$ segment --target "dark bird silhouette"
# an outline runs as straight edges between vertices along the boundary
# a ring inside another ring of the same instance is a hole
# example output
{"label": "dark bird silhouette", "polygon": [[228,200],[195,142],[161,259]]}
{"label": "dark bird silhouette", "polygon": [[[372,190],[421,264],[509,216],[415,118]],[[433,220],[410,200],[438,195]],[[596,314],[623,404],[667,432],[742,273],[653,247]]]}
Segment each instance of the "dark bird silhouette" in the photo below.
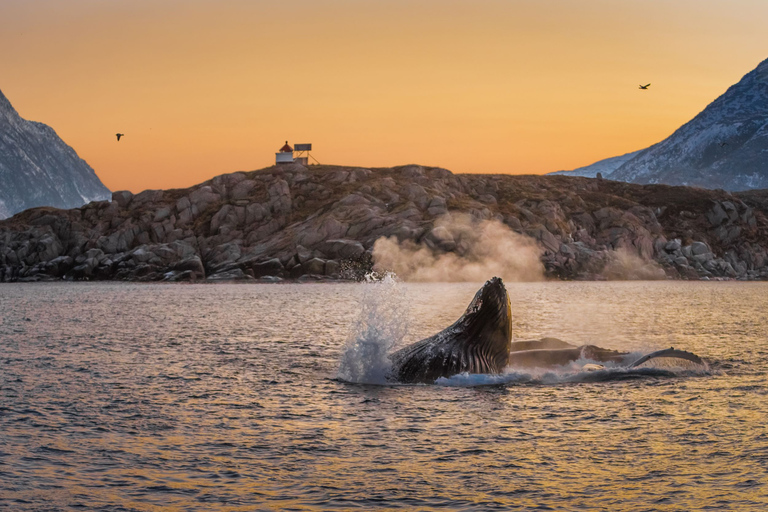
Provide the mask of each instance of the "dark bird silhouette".
{"label": "dark bird silhouette", "polygon": [[649,89],[647,88],[652,84],[648,83],[650,84],[643,85],[639,85],[639,89],[645,90]]}
{"label": "dark bird silhouette", "polygon": [[729,145],[727,142],[721,142],[720,145],[720,147],[725,147]]}
{"label": "dark bird silhouette", "polygon": [[117,133],[116,135],[117,139],[118,142],[122,136],[123,136],[125,135],[121,133]]}

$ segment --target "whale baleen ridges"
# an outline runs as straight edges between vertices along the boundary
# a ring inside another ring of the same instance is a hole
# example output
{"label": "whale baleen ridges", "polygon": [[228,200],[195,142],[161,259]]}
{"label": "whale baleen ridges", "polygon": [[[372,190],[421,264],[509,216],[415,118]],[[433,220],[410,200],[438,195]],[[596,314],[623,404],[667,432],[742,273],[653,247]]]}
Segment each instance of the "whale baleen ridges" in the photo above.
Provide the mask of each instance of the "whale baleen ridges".
{"label": "whale baleen ridges", "polygon": [[394,377],[401,382],[434,382],[437,378],[449,376],[464,372],[492,374],[501,373],[507,364],[511,345],[511,305],[505,288],[500,278],[495,277],[486,283],[477,293],[462,317],[449,327],[431,337],[425,339],[399,350],[391,355]]}

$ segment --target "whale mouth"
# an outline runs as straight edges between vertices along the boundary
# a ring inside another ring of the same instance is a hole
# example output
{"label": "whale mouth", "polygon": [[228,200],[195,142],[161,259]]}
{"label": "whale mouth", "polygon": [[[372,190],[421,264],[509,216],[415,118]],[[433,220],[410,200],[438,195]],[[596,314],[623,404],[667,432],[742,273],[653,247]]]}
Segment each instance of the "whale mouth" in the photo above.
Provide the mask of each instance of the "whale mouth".
{"label": "whale mouth", "polygon": [[508,296],[506,288],[503,283],[501,278],[495,277],[485,283],[481,290],[482,300],[495,300],[504,301],[508,300]]}
{"label": "whale mouth", "polygon": [[490,337],[494,338],[493,346],[508,353],[511,347],[512,334],[511,329],[511,303],[506,289],[501,278],[495,276],[484,284],[468,307],[465,313],[455,324],[462,323],[467,332],[468,343],[479,344],[485,344],[486,338]]}

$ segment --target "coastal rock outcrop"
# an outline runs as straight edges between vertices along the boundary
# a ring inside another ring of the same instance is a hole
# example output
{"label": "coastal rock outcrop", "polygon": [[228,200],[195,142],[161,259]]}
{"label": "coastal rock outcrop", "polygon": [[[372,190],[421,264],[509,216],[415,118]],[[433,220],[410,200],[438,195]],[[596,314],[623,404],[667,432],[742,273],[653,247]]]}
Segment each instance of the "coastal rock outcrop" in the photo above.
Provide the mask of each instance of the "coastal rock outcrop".
{"label": "coastal rock outcrop", "polygon": [[157,281],[244,280],[280,281],[285,279],[304,280],[353,279],[372,269],[374,244],[383,238],[424,248],[435,253],[460,254],[466,249],[445,224],[446,215],[463,214],[479,221],[496,222],[537,244],[546,276],[564,279],[602,279],[701,278],[768,279],[768,190],[737,193],[660,185],[642,185],[566,176],[456,175],[447,170],[413,165],[381,169],[288,165],[219,176],[189,189],[114,192],[110,201],[95,201],[77,209],[33,208],[0,222],[0,282],[65,279]]}

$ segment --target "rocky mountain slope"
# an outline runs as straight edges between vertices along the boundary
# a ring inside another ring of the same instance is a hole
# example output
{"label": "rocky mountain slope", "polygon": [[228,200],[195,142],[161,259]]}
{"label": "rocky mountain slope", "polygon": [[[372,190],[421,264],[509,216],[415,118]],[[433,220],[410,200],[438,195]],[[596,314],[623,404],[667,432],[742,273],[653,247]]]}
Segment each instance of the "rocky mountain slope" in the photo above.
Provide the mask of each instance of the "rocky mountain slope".
{"label": "rocky mountain slope", "polygon": [[548,174],[555,175],[578,176],[595,178],[599,172],[605,178],[609,177],[613,172],[626,162],[635,157],[641,151],[639,150],[622,155],[601,160],[592,164],[572,170],[557,171]]}
{"label": "rocky mountain slope", "polygon": [[692,119],[663,141],[645,150],[621,166],[609,178],[636,183],[663,183],[738,190],[768,188],[768,60],[765,60]]}
{"label": "rocky mountain slope", "polygon": [[[456,175],[444,169],[409,166],[381,169],[290,165],[224,175],[188,189],[114,193],[111,201],[93,202],[77,209],[34,208],[0,222],[0,281],[56,279],[174,280],[260,279],[265,280],[355,278],[376,265],[382,241],[411,250],[409,265],[446,255],[475,264],[478,243],[497,247],[492,259],[533,248],[546,277],[571,279],[620,278],[714,278],[764,279],[768,277],[768,191],[741,194],[661,185],[641,185],[566,176]],[[460,215],[464,218],[464,230],[451,230]],[[515,238],[519,245],[503,245],[505,238]],[[519,278],[541,278],[523,273]]]}
{"label": "rocky mountain slope", "polygon": [[52,128],[44,124],[22,119],[4,95],[0,91],[0,220],[25,209],[38,206],[50,206],[62,208],[73,208],[95,200],[109,199],[111,193],[101,182],[91,167],[77,155],[73,149],[61,140]]}
{"label": "rocky mountain slope", "polygon": [[663,141],[641,151],[607,159],[573,171],[560,171],[556,174],[595,176],[598,171],[607,179],[643,184],[662,184],[695,186],[714,189],[719,188],[732,191],[768,188],[768,60],[765,60],[709,105],[699,114]]}

